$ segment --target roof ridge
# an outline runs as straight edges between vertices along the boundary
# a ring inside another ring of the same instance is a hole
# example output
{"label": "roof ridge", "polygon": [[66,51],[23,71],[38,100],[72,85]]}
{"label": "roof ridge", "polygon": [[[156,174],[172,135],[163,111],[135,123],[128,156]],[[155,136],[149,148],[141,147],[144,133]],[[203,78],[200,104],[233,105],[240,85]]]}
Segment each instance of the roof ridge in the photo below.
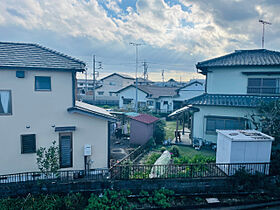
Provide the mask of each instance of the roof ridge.
{"label": "roof ridge", "polygon": [[50,49],[51,48],[45,47],[37,43],[21,42],[6,42],[0,41],[0,44],[6,44],[21,45],[34,46],[50,52],[66,58],[79,63],[84,65],[85,66],[87,65],[82,61],[78,59],[72,57],[58,51]]}

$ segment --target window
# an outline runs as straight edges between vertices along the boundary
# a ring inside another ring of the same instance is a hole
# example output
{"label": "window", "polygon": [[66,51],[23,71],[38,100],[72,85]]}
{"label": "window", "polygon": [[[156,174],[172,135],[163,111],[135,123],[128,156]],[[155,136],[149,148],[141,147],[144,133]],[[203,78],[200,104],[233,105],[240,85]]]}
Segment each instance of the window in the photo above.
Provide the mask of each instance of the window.
{"label": "window", "polygon": [[35,134],[29,134],[25,135],[21,135],[21,153],[24,154],[32,153],[36,153],[36,138]]}
{"label": "window", "polygon": [[73,165],[73,160],[72,155],[73,157],[72,148],[72,133],[60,133],[59,136],[59,142],[60,166],[62,168],[72,167]]}
{"label": "window", "polygon": [[280,78],[279,79],[273,78],[248,78],[248,82],[247,93],[256,94],[279,94],[280,92],[279,90]]}
{"label": "window", "polygon": [[133,99],[125,99],[124,97],[123,102],[123,104],[131,104],[132,100]]}
{"label": "window", "polygon": [[148,106],[153,106],[154,104],[154,102],[150,100],[148,100],[147,103]]}
{"label": "window", "polygon": [[164,105],[168,105],[168,101],[164,101],[163,104]]}
{"label": "window", "polygon": [[104,91],[98,91],[98,95],[104,95]]}
{"label": "window", "polygon": [[11,91],[9,90],[0,90],[0,115],[11,115],[12,113],[12,108],[11,95]]}
{"label": "window", "polygon": [[209,134],[216,134],[216,129],[226,130],[237,129],[245,129],[245,119],[241,118],[233,118],[215,117],[207,117],[206,120],[206,133]]}
{"label": "window", "polygon": [[35,90],[38,91],[51,91],[51,78],[47,76],[35,76]]}

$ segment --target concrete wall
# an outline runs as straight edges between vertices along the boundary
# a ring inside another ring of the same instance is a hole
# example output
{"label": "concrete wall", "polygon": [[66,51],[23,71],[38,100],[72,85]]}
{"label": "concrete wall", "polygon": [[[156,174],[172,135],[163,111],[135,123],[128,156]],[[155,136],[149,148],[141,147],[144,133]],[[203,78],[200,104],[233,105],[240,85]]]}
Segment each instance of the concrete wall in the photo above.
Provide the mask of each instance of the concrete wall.
{"label": "concrete wall", "polygon": [[[0,139],[0,174],[12,173],[30,171],[38,171],[36,163],[36,154],[21,154],[21,140],[20,135],[25,134],[36,134],[36,150],[40,147],[49,147],[53,141],[59,142],[59,133],[55,131],[53,126],[59,127],[66,126],[76,126],[76,131],[73,131],[73,167],[68,169],[83,169],[84,165],[83,148],[84,144],[91,144],[93,153],[91,159],[94,161],[92,167],[95,168],[107,167],[107,140],[108,132],[107,121],[77,114],[71,114],[67,112],[67,108],[72,107],[72,82],[71,73],[64,72],[28,71],[25,72],[25,78],[16,78],[16,71],[10,71],[1,70],[0,75],[0,89],[9,89],[12,93],[12,110],[13,114],[10,116],[0,116],[0,123],[1,134]],[[51,81],[52,91],[34,91],[35,76],[51,76]]]}
{"label": "concrete wall", "polygon": [[216,68],[214,69],[210,68],[209,71],[212,71],[207,73],[207,93],[212,94],[247,94],[248,77],[249,78],[280,78],[280,76],[278,75],[250,75],[250,76],[242,74],[242,72],[247,72],[270,71],[276,71],[280,71],[280,67],[228,67],[224,68]]}
{"label": "concrete wall", "polygon": [[[234,117],[241,117],[249,119],[251,114],[254,113],[254,109],[250,108],[231,107],[221,106],[197,106],[200,110],[200,111],[194,113],[193,122],[193,137],[196,138],[200,138],[216,143],[217,141],[217,135],[214,135],[206,134],[206,120],[205,116],[213,116]],[[252,124],[250,128],[254,128]]]}
{"label": "concrete wall", "polygon": [[130,119],[130,143],[134,144],[138,144],[142,145],[146,143],[153,135],[153,124],[148,124],[142,123],[138,121]]}

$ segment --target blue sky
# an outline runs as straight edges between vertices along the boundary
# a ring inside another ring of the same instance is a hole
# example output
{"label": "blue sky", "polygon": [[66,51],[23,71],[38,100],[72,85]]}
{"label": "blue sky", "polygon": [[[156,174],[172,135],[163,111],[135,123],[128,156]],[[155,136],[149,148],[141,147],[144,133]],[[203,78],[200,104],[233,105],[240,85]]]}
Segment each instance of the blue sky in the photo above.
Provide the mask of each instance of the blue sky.
{"label": "blue sky", "polygon": [[143,68],[142,61],[148,62],[148,70],[150,79],[161,80],[161,72],[164,68],[166,73],[165,79],[173,78],[184,81],[201,76],[196,74],[195,64],[200,61],[222,55],[238,49],[253,49],[260,48],[262,27],[257,21],[262,18],[273,23],[266,28],[265,48],[280,51],[280,19],[278,14],[280,10],[280,1],[276,0],[151,0],[24,0],[1,0],[0,15],[0,41],[25,42],[38,43],[45,46],[81,59],[87,63],[89,73],[92,68],[92,54],[96,55],[97,59],[103,63],[103,67],[100,71],[100,78],[114,72],[121,72],[135,76],[135,48],[128,43],[135,42],[143,44],[139,49],[139,76],[141,76]]}

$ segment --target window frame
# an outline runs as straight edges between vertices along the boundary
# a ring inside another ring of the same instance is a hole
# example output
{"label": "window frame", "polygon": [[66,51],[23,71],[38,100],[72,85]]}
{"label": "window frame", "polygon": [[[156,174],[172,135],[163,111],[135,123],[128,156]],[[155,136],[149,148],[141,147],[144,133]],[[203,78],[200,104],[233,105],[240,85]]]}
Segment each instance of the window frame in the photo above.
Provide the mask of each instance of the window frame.
{"label": "window frame", "polygon": [[[59,164],[60,168],[72,168],[73,166],[73,133],[71,132],[63,132],[59,133]],[[63,136],[67,136],[70,135],[71,139],[70,137],[71,154],[70,165],[64,166],[66,165],[62,166],[61,161],[62,158],[61,153],[61,137]]]}
{"label": "window frame", "polygon": [[[244,128],[241,128],[242,129],[246,129],[246,121],[247,119],[240,117],[231,117],[215,116],[205,116],[206,121],[205,124],[205,133],[209,135],[215,135],[217,134],[216,130],[218,129],[216,125],[217,125],[217,120],[222,120],[224,125],[222,130],[232,130],[227,128],[226,127],[226,122],[230,121],[231,120],[235,120],[240,122],[238,123],[244,123]],[[208,125],[208,120],[215,120],[215,130],[209,130],[207,129]],[[239,129],[240,129],[240,128],[236,128]]]}
{"label": "window frame", "polygon": [[[280,88],[278,84],[280,83],[280,78],[275,77],[271,78],[267,77],[249,77],[247,81],[247,94],[258,95],[279,95],[280,93]],[[251,80],[260,80],[260,85],[258,86],[249,86],[249,81]],[[267,80],[275,80],[275,86],[267,86],[269,85],[264,86],[264,81]],[[275,91],[268,93],[265,91],[270,89]],[[251,92],[249,90],[249,89],[253,90],[257,90],[259,91]]]}
{"label": "window frame", "polygon": [[[3,113],[5,112],[1,113],[0,112],[0,116],[9,116],[13,115],[13,111],[12,100],[12,91],[11,90],[1,89],[0,88],[0,92],[3,91],[8,91],[10,94],[10,113]],[[0,104],[1,102],[1,95],[0,97]]]}
{"label": "window frame", "polygon": [[[34,90],[36,91],[51,92],[52,90],[52,81],[51,76],[35,76],[34,83]],[[50,80],[50,88],[48,89],[38,89],[36,86],[36,79],[39,78],[43,78],[42,77],[51,79]]]}
{"label": "window frame", "polygon": [[[21,154],[32,154],[36,153],[36,134],[22,134],[21,136],[20,134],[21,144]],[[34,136],[34,150],[31,151],[33,152],[24,152],[23,149],[23,137],[25,137],[26,136]]]}

